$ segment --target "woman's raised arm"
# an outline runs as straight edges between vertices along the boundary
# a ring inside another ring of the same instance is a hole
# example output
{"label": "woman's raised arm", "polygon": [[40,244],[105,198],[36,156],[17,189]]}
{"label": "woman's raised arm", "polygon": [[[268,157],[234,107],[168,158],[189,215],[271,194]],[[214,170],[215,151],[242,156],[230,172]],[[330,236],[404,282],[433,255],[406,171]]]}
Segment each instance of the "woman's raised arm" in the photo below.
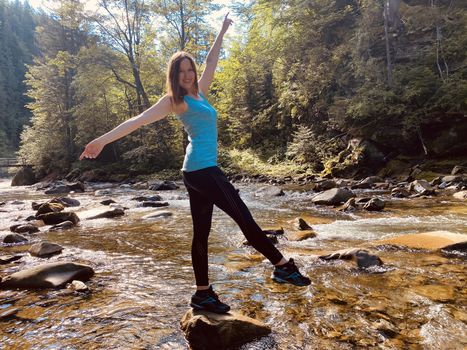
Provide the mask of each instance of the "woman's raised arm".
{"label": "woman's raised arm", "polygon": [[217,65],[221,46],[222,44],[223,37],[229,26],[234,22],[228,18],[228,12],[224,19],[223,24],[221,30],[218,35],[206,58],[205,69],[198,83],[199,88],[204,95],[207,96],[210,86],[212,82]]}
{"label": "woman's raised arm", "polygon": [[155,104],[140,114],[125,121],[107,133],[95,139],[86,145],[85,149],[78,159],[82,160],[84,158],[96,158],[100,153],[106,144],[108,144],[134,131],[144,125],[146,125],[162,119],[174,111],[170,96],[166,95]]}

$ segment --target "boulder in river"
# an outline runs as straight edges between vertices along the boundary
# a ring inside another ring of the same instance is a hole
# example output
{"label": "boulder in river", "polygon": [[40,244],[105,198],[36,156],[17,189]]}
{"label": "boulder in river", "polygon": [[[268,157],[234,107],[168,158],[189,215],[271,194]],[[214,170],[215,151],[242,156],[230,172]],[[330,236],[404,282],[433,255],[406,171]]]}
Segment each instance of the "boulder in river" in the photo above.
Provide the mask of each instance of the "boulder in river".
{"label": "boulder in river", "polygon": [[49,203],[49,202],[41,205],[38,209],[36,213],[36,217],[40,216],[39,215],[48,213],[53,212],[59,212],[64,210],[65,208],[62,204],[58,203]]}
{"label": "boulder in river", "polygon": [[340,207],[337,209],[340,211],[346,212],[350,212],[356,210],[357,208],[356,202],[355,198],[350,198]]}
{"label": "boulder in river", "polygon": [[106,206],[107,206],[111,204],[116,203],[113,199],[107,199],[103,200],[99,203]]}
{"label": "boulder in river", "polygon": [[454,166],[451,172],[451,175],[457,175],[467,173],[467,167],[463,166],[458,165]]}
{"label": "boulder in river", "polygon": [[13,225],[10,227],[10,231],[17,233],[27,233],[29,234],[39,232],[39,228],[35,225],[31,223],[27,223],[23,224],[19,224]]}
{"label": "boulder in river", "polygon": [[179,186],[174,183],[176,182],[165,180],[163,181],[153,181],[149,182],[149,190],[159,191],[164,190],[174,190],[179,189]]}
{"label": "boulder in river", "polygon": [[315,204],[330,205],[336,205],[345,202],[349,199],[355,197],[355,194],[350,190],[346,188],[333,188],[317,195],[312,198],[312,200]]}
{"label": "boulder in river", "polygon": [[419,194],[422,195],[433,195],[435,192],[433,188],[428,181],[424,180],[416,180],[412,182],[411,182],[409,186],[409,191],[414,191]]}
{"label": "boulder in river", "polygon": [[58,203],[64,206],[65,207],[75,207],[80,206],[80,202],[76,199],[68,197],[64,196],[66,197],[56,197],[49,201],[49,203]]}
{"label": "boulder in river", "polygon": [[104,218],[113,218],[124,215],[125,213],[123,209],[119,208],[116,208],[112,210],[108,210],[98,214],[91,217],[88,217],[87,220],[97,219]]}
{"label": "boulder in river", "polygon": [[393,188],[391,192],[391,196],[397,198],[406,198],[410,196],[410,192],[406,189],[402,187],[395,187],[397,188]]}
{"label": "boulder in river", "polygon": [[217,314],[204,311],[188,310],[181,320],[181,328],[185,334],[186,338],[193,349],[200,349],[213,350],[226,349],[240,346],[253,340],[271,333],[271,329],[267,326],[259,321],[235,312],[231,312],[227,314]]}
{"label": "boulder in river", "polygon": [[317,192],[325,191],[326,190],[336,187],[337,185],[335,181],[331,179],[322,179],[324,180],[317,181],[313,183],[312,189]]}
{"label": "boulder in river", "polygon": [[12,234],[8,234],[4,237],[3,242],[4,243],[18,243],[27,242],[28,240],[27,238],[21,235],[14,233]]}
{"label": "boulder in river", "polygon": [[310,230],[313,228],[302,218],[296,218],[297,222],[296,225],[299,230]]}
{"label": "boulder in river", "polygon": [[380,199],[375,197],[376,198],[371,198],[363,207],[363,209],[370,211],[380,211],[384,209],[385,207],[385,203],[384,201]]}
{"label": "boulder in river", "polygon": [[24,289],[47,288],[54,288],[66,285],[65,284],[74,280],[79,280],[84,282],[88,280],[94,275],[94,271],[90,266],[69,262],[55,262],[40,265],[21,271],[12,274],[2,279],[0,283],[0,289],[12,289],[19,288]]}
{"label": "boulder in river", "polygon": [[49,213],[43,214],[38,216],[38,219],[43,220],[46,225],[56,225],[60,223],[65,221],[69,221],[73,222],[74,225],[78,224],[79,220],[78,216],[73,212],[51,212],[53,213]]}
{"label": "boulder in river", "polygon": [[62,222],[49,228],[49,231],[56,231],[70,229],[74,227],[75,226],[73,222],[69,221],[66,221]]}
{"label": "boulder in river", "polygon": [[28,251],[32,256],[41,257],[48,257],[61,253],[63,249],[63,247],[57,244],[44,241],[32,245]]}
{"label": "boulder in river", "polygon": [[463,180],[462,176],[454,175],[450,175],[442,177],[442,182],[449,183],[455,183],[462,182]]}
{"label": "boulder in river", "polygon": [[283,190],[279,187],[275,186],[264,186],[266,187],[262,187],[255,192],[255,196],[258,197],[268,197],[266,198],[272,197],[283,196],[284,194]]}
{"label": "boulder in river", "polygon": [[161,201],[162,199],[162,197],[158,195],[154,195],[150,196],[139,196],[131,198],[131,200],[142,202],[145,201]]}
{"label": "boulder in river", "polygon": [[26,186],[31,185],[37,182],[34,172],[32,168],[32,167],[27,166],[19,169],[13,178],[11,184],[11,186]]}

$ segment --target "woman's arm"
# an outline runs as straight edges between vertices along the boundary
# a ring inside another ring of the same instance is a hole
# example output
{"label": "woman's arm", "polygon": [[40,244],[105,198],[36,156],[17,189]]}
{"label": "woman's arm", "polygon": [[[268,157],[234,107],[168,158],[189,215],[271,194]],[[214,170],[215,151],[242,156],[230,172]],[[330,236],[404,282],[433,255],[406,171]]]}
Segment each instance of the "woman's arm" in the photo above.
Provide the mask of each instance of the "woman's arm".
{"label": "woman's arm", "polygon": [[84,158],[96,158],[100,153],[105,145],[117,140],[143,126],[162,119],[164,118],[169,114],[173,112],[172,102],[170,96],[165,95],[154,105],[140,114],[125,121],[107,133],[95,139],[88,144],[79,158],[81,160]]}
{"label": "woman's arm", "polygon": [[222,28],[217,37],[207,56],[205,64],[205,69],[198,83],[199,88],[204,95],[207,96],[210,86],[212,82],[217,65],[221,46],[222,44],[223,37],[229,26],[234,22],[228,18],[228,12],[226,16],[225,16]]}

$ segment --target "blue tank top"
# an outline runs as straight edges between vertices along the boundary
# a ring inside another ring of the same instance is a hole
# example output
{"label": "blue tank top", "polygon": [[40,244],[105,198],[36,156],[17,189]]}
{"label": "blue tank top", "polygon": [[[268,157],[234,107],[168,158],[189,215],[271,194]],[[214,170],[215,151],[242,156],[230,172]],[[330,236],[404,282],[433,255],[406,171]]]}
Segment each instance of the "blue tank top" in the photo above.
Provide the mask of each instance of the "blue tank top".
{"label": "blue tank top", "polygon": [[217,111],[209,104],[204,95],[200,92],[201,101],[189,95],[184,96],[184,100],[188,107],[187,111],[177,116],[183,124],[188,136],[189,143],[187,147],[183,164],[182,171],[190,172],[217,165]]}

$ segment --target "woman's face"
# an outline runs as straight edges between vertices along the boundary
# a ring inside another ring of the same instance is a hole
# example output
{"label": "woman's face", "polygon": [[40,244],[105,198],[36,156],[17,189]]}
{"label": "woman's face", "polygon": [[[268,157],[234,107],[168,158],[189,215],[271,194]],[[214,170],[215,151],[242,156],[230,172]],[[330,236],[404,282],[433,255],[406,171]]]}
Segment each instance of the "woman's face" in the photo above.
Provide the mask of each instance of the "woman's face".
{"label": "woman's face", "polygon": [[181,62],[180,64],[179,77],[178,76],[179,81],[179,85],[184,88],[187,92],[191,91],[193,86],[194,86],[196,75],[194,70],[189,59],[188,58],[184,58]]}

